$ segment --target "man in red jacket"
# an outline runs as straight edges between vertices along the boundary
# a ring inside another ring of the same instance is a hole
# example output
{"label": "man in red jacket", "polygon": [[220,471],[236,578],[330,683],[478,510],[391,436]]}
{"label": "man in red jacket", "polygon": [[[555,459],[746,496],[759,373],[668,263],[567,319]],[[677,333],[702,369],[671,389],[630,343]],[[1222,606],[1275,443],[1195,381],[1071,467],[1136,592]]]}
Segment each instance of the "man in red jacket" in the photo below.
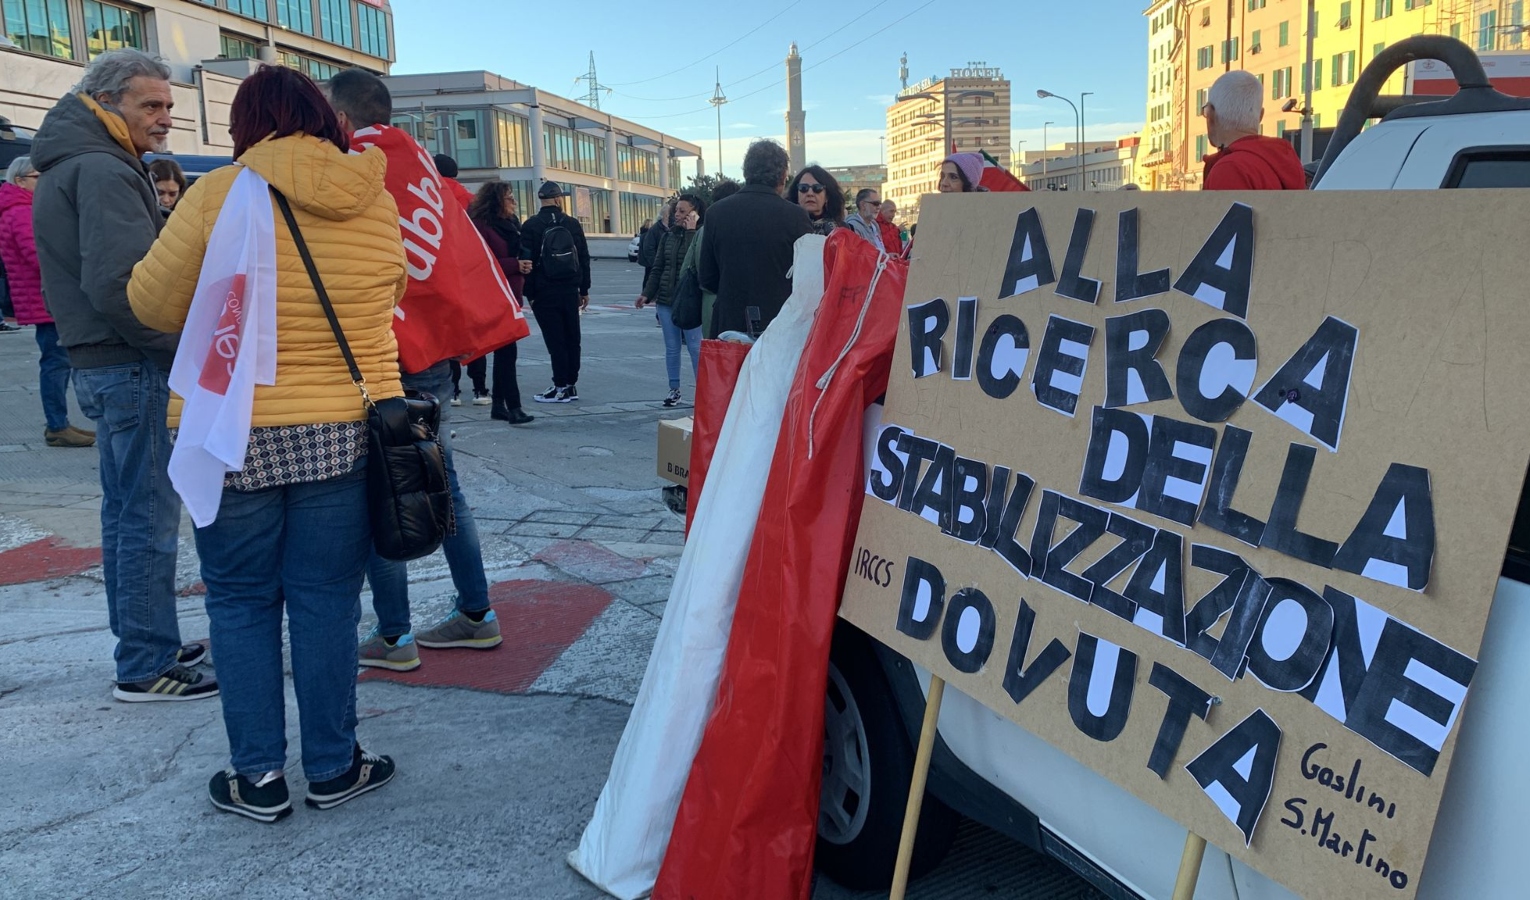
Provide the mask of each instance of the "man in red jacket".
{"label": "man in red jacket", "polygon": [[1219,77],[1210,90],[1207,103],[1202,110],[1207,122],[1208,140],[1220,150],[1204,157],[1203,190],[1303,190],[1307,187],[1305,173],[1299,158],[1289,143],[1281,139],[1262,136],[1258,133],[1263,113],[1263,88],[1254,75],[1244,71],[1231,71]]}

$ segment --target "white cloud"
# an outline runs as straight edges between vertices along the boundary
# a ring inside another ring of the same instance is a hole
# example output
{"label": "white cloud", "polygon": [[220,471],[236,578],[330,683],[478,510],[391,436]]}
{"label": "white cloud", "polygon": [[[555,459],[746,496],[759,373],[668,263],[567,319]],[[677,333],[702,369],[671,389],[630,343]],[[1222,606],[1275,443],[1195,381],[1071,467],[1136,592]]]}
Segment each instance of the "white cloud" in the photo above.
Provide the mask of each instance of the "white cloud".
{"label": "white cloud", "polygon": [[735,123],[727,126],[728,128],[735,129],[756,129],[758,126],[752,123]]}

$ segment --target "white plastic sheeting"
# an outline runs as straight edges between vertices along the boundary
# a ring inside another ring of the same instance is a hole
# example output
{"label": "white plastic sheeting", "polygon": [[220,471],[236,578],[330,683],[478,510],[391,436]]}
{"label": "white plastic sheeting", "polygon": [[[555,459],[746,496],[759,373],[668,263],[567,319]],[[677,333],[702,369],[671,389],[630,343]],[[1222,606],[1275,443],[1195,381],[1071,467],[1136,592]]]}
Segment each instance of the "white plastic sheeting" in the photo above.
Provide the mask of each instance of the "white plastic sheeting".
{"label": "white plastic sheeting", "polygon": [[748,553],[796,369],[824,291],[823,235],[806,235],[794,245],[793,294],[747,356],[729,406],[643,682],[591,821],[567,862],[596,886],[622,900],[636,900],[651,893],[667,848],[679,803],[714,702]]}

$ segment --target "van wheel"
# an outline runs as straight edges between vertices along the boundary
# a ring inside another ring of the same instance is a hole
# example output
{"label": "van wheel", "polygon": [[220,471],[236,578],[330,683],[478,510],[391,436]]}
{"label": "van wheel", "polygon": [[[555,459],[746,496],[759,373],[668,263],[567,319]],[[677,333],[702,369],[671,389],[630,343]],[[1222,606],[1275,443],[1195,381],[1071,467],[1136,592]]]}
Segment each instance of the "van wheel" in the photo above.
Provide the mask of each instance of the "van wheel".
{"label": "van wheel", "polygon": [[[833,637],[826,695],[824,764],[816,852],[817,867],[837,883],[854,890],[885,890],[891,885],[914,763],[914,751],[884,673],[865,637],[842,624]],[[916,879],[936,867],[950,848],[960,817],[932,795],[925,794],[911,868],[911,877]]]}

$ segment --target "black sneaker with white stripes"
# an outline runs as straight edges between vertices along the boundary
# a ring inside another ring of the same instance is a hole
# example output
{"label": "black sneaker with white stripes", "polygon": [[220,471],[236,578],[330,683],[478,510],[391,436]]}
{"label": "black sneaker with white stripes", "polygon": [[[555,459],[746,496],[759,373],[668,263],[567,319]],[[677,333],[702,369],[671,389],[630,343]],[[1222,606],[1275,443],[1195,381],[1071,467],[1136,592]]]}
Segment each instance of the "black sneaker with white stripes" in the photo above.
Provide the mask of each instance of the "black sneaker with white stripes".
{"label": "black sneaker with white stripes", "polygon": [[278,774],[254,781],[240,775],[234,769],[228,769],[213,775],[209,785],[209,795],[212,803],[218,809],[268,824],[273,823],[291,814],[292,808],[285,779]]}
{"label": "black sneaker with white stripes", "polygon": [[389,782],[395,773],[395,765],[391,757],[366,753],[358,744],[355,748],[352,767],[347,772],[335,778],[320,782],[310,782],[305,802],[310,807],[323,810],[331,809],[367,792],[377,789]]}
{"label": "black sneaker with white stripes", "polygon": [[183,665],[178,664],[159,677],[139,682],[117,682],[112,694],[118,701],[131,702],[185,701],[204,699],[218,696],[219,690],[215,676],[197,672]]}
{"label": "black sneaker with white stripes", "polygon": [[567,402],[558,398],[565,389],[559,386],[553,386],[542,392],[535,395],[533,399],[537,402],[542,403],[548,403]]}
{"label": "black sneaker with white stripes", "polygon": [[208,661],[208,651],[206,645],[198,643],[189,643],[182,646],[178,653],[178,664],[190,668]]}

